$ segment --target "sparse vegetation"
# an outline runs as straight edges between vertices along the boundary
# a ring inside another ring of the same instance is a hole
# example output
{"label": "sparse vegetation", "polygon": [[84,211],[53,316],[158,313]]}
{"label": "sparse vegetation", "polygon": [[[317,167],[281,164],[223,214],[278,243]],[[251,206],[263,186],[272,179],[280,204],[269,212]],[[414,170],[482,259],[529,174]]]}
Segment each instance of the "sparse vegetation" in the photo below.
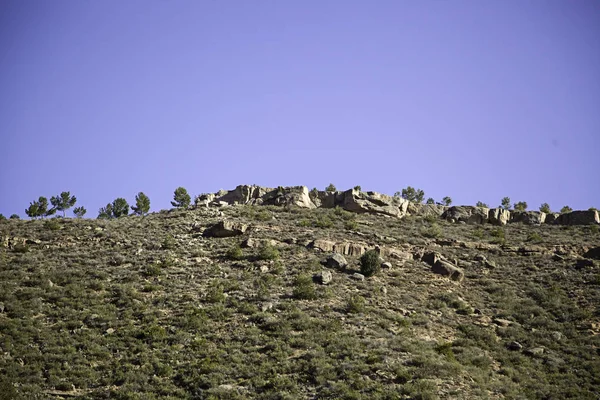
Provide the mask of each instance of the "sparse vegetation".
{"label": "sparse vegetation", "polygon": [[104,208],[100,208],[97,219],[110,219],[123,217],[128,215],[129,209],[129,205],[124,198],[116,198],[112,203],[108,203]]}
{"label": "sparse vegetation", "polygon": [[353,188],[355,191],[359,191],[360,192],[362,190],[360,185],[358,185]]}
{"label": "sparse vegetation", "polygon": [[445,206],[450,206],[452,203],[452,199],[449,197],[447,196],[443,198],[442,201]]}
{"label": "sparse vegetation", "polygon": [[501,208],[505,209],[506,210],[510,210],[511,206],[511,201],[509,197],[504,197],[501,201]]}
{"label": "sparse vegetation", "polygon": [[11,219],[18,219],[16,220],[20,219],[20,216],[17,214],[13,214],[8,218]]}
{"label": "sparse vegetation", "polygon": [[[477,201],[476,206],[479,207],[489,208],[488,204],[485,203],[480,201]],[[510,205],[510,198],[508,202]]]}
{"label": "sparse vegetation", "polygon": [[548,203],[544,203],[540,206],[539,211],[545,213],[547,213],[548,214],[552,212]]}
{"label": "sparse vegetation", "polygon": [[325,190],[325,191],[330,192],[335,192],[337,190],[335,185],[332,183],[330,183]]}
{"label": "sparse vegetation", "polygon": [[75,207],[73,211],[75,216],[78,218],[83,218],[87,211],[84,206],[79,206],[81,207]]}
{"label": "sparse vegetation", "polygon": [[430,199],[429,197],[426,201],[426,204],[431,205],[435,204],[435,203],[434,199],[430,197]]}

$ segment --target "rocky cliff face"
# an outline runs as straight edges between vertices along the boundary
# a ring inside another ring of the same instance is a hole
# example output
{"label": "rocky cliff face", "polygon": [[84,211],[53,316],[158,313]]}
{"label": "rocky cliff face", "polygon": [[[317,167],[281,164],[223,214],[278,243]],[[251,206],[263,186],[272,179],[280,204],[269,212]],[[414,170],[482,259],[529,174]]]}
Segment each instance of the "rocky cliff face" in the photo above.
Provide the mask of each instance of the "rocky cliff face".
{"label": "rocky cliff face", "polygon": [[232,190],[198,196],[196,200],[196,206],[219,207],[230,205],[263,205],[292,206],[311,209],[318,208],[332,208],[339,207],[347,211],[361,214],[365,213],[385,215],[400,218],[411,215],[440,217],[445,220],[458,223],[506,225],[508,223],[522,223],[528,225],[550,224],[569,225],[587,225],[600,224],[600,219],[597,210],[578,211],[562,214],[548,214],[536,211],[511,211],[500,208],[489,209],[484,207],[466,206],[457,206],[447,207],[439,205],[416,204],[403,199],[374,192],[364,192],[352,189],[345,191],[310,191],[304,186],[269,188],[252,185],[240,185]]}

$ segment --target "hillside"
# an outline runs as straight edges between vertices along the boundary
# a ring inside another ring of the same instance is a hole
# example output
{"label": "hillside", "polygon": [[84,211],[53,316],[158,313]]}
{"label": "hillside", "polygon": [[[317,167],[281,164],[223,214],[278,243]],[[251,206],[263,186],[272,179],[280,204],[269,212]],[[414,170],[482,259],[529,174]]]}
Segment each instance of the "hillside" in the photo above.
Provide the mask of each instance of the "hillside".
{"label": "hillside", "polygon": [[[415,399],[599,399],[600,386],[600,235],[594,212],[548,217],[542,213],[509,214],[473,207],[420,206],[370,193],[309,194],[305,189],[239,189],[201,197],[193,209],[163,211],[143,217],[132,216],[111,220],[80,219],[0,220],[0,398],[33,399]],[[359,260],[363,252],[375,248],[386,264],[372,277],[360,275]]]}

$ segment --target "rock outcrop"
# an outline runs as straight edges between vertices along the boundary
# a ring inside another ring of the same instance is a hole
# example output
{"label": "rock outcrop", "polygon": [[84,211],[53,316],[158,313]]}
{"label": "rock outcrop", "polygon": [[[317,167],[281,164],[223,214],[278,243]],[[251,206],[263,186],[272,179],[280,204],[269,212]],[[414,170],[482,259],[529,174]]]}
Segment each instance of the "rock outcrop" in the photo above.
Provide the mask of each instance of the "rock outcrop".
{"label": "rock outcrop", "polygon": [[600,224],[600,220],[599,215],[597,210],[587,210],[583,211],[573,211],[568,213],[560,214],[556,219],[554,223],[562,225],[587,225]]}
{"label": "rock outcrop", "polygon": [[482,224],[487,222],[489,209],[483,207],[467,206],[452,206],[445,211],[442,215],[442,218],[450,221],[459,222],[464,222],[468,224]]}
{"label": "rock outcrop", "polygon": [[529,225],[538,225],[544,223],[546,218],[546,214],[542,212],[538,211],[512,211],[511,216],[510,223],[521,223]]}
{"label": "rock outcrop", "polygon": [[390,196],[373,192],[363,192],[354,189],[343,192],[343,201],[341,205],[345,210],[358,213],[367,213],[382,214],[397,217],[402,217],[406,215],[409,201],[403,199],[395,198]]}
{"label": "rock outcrop", "polygon": [[222,238],[227,237],[237,236],[241,235],[246,232],[248,226],[244,224],[232,222],[233,221],[222,221],[209,228],[204,231],[203,236],[208,237]]}
{"label": "rock outcrop", "polygon": [[488,222],[495,225],[506,225],[509,221],[511,217],[511,213],[507,210],[502,208],[493,208],[488,210]]}

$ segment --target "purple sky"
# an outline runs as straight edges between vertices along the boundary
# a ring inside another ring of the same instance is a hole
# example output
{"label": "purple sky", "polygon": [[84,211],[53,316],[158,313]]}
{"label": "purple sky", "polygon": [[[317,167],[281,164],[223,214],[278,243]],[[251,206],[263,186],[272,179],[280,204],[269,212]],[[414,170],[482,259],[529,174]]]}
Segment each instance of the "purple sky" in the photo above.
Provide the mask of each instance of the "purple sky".
{"label": "purple sky", "polygon": [[25,215],[24,209],[40,195],[48,197],[70,190],[94,219],[100,207],[120,196],[133,203],[136,192],[143,191],[150,197],[153,211],[169,207],[175,187],[184,186],[193,195],[253,183],[265,186],[305,185],[322,189],[332,181],[340,190],[359,185],[364,189],[391,194],[409,185],[424,189],[427,197],[451,196],[456,204],[472,204],[480,200],[496,206],[504,196],[528,202],[530,210],[547,201],[556,210],[567,204],[578,210],[600,205],[600,1],[586,1],[376,1],[270,0],[248,1],[65,1],[3,0],[0,4],[0,213]]}

